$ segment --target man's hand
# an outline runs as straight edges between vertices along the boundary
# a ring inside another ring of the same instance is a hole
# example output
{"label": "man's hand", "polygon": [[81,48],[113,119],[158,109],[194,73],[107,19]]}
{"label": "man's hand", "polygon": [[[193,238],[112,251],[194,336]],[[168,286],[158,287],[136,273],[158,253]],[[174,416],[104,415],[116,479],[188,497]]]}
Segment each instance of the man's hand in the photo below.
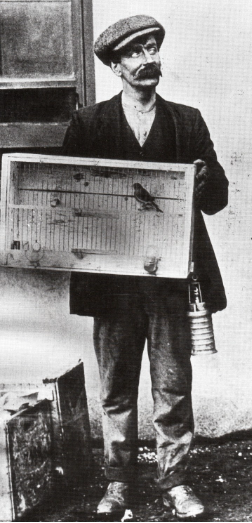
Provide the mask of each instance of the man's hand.
{"label": "man's hand", "polygon": [[199,160],[197,160],[193,162],[197,167],[197,172],[195,178],[195,202],[198,208],[199,207],[200,207],[203,202],[207,189],[208,183],[209,185],[210,175],[209,170],[206,164],[203,160],[197,159]]}

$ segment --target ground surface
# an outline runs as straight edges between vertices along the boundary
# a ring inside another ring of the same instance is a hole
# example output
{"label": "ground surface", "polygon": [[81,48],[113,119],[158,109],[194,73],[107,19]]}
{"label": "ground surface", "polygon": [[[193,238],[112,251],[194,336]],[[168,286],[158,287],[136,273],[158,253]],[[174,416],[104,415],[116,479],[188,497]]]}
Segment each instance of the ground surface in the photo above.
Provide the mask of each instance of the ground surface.
{"label": "ground surface", "polygon": [[[252,521],[252,436],[244,434],[238,438],[222,439],[210,443],[202,441],[197,443],[192,450],[190,460],[190,484],[205,504],[206,512],[201,521],[232,521],[241,522]],[[103,454],[101,449],[94,449],[94,466],[88,482],[89,486],[85,491],[77,487],[71,492],[67,489],[61,488],[59,494],[49,506],[33,514],[30,519],[26,517],[25,521],[46,521],[50,522],[65,521],[81,522],[96,521],[102,521],[95,515],[96,505],[103,495],[106,485],[103,474]],[[133,511],[133,521],[157,521],[168,522],[177,520],[169,509],[163,510],[159,493],[154,481],[156,467],[154,450],[151,446],[145,447],[139,447],[139,487],[136,497],[135,506],[131,507]]]}

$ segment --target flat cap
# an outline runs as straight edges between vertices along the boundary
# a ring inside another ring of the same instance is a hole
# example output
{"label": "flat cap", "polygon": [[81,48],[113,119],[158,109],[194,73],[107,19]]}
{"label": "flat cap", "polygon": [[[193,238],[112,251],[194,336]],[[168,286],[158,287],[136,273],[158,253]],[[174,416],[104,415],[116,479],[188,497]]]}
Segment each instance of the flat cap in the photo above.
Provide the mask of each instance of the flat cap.
{"label": "flat cap", "polygon": [[159,47],[161,46],[165,35],[165,31],[162,25],[153,17],[144,15],[137,15],[122,19],[107,28],[97,39],[94,45],[94,51],[97,56],[105,65],[109,65],[111,60],[111,53],[120,50],[136,38],[143,35],[148,34],[156,33],[157,42]]}

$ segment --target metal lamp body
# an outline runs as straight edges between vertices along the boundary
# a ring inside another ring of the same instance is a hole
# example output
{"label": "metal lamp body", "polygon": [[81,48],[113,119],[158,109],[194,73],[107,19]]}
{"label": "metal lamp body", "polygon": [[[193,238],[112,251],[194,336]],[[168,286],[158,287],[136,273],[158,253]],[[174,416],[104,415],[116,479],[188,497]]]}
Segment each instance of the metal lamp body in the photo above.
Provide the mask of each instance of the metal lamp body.
{"label": "metal lamp body", "polygon": [[208,310],[204,301],[203,303],[200,284],[196,277],[192,276],[188,286],[189,298],[189,310],[187,314],[190,327],[191,345],[191,355],[206,354],[204,353],[212,354],[217,352],[215,345],[214,332],[213,330],[212,315],[209,309]]}
{"label": "metal lamp body", "polygon": [[202,310],[188,311],[188,318],[190,326],[191,344],[191,354],[196,355],[206,353],[212,354],[217,352],[215,345],[214,333],[213,329],[212,316],[210,311],[204,307],[205,304],[201,302]]}

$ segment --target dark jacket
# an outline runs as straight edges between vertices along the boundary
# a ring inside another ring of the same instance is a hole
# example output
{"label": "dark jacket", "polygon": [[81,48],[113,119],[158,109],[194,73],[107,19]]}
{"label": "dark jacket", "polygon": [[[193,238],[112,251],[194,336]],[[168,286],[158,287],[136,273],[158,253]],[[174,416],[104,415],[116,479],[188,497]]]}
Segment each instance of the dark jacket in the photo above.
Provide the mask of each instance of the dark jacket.
{"label": "dark jacket", "polygon": [[[221,276],[217,262],[205,225],[201,212],[211,215],[221,210],[227,205],[228,197],[228,182],[223,170],[218,162],[208,130],[199,110],[186,106],[166,101],[158,95],[158,103],[162,105],[164,113],[172,117],[175,126],[176,142],[176,163],[191,163],[197,159],[204,160],[209,168],[211,177],[201,204],[201,209],[196,209],[193,254],[195,265],[195,270],[201,281],[204,300],[213,312],[226,308],[226,298]],[[65,137],[62,154],[70,156],[107,158],[112,159],[124,159],[122,150],[120,114],[121,108],[121,93],[109,100],[81,109],[73,114],[72,120]],[[138,277],[100,275],[84,273],[72,273],[70,289],[70,312],[74,314],[96,316],[106,312],[110,306],[117,307],[117,301],[131,289],[136,289]]]}

